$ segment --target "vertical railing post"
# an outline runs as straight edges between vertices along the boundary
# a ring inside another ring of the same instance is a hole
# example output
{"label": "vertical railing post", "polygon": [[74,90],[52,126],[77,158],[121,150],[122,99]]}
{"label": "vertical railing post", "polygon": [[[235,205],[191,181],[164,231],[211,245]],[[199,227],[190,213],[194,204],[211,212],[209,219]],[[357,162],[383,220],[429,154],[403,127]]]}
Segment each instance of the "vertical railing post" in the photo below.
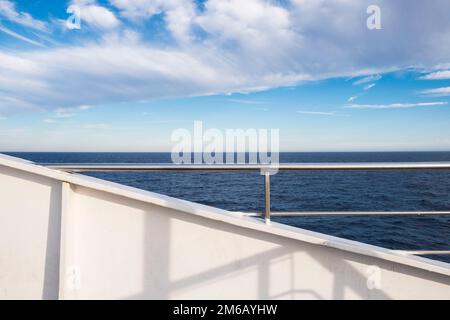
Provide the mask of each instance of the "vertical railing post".
{"label": "vertical railing post", "polygon": [[271,213],[270,202],[270,173],[267,169],[267,171],[264,171],[265,187],[265,220],[266,224],[270,224],[270,217]]}

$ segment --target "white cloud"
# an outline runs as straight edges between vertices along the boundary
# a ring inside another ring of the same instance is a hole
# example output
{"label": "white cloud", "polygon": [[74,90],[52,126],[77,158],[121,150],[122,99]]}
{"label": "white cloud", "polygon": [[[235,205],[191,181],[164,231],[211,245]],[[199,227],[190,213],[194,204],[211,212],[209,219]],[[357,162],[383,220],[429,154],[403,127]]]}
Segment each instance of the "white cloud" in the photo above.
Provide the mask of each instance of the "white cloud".
{"label": "white cloud", "polygon": [[17,12],[15,5],[12,1],[6,0],[0,0],[0,15],[8,20],[24,26],[32,28],[37,30],[44,31],[46,30],[46,23],[42,21],[33,18],[29,13],[23,12]]}
{"label": "white cloud", "polygon": [[[271,48],[272,53],[278,51],[281,47],[284,49],[294,48],[297,44],[289,42],[297,40],[295,32],[291,28],[291,23],[289,11],[285,8],[275,5],[271,1],[251,0],[244,1],[236,0],[230,0],[226,1],[218,0],[209,0],[206,4],[206,12],[198,16],[195,22],[207,32],[214,37],[214,41],[220,44],[225,44],[230,41],[234,42],[244,51],[248,51],[254,53],[259,50]],[[259,52],[259,54],[265,54],[268,52]]]}
{"label": "white cloud", "polygon": [[73,0],[71,4],[78,6],[80,10],[80,18],[83,24],[85,22],[93,27],[101,29],[113,29],[119,26],[120,22],[115,16],[113,12],[106,8],[97,4],[95,0]]}
{"label": "white cloud", "polygon": [[427,75],[420,77],[420,79],[427,80],[445,80],[450,79],[450,70],[447,70],[443,71],[439,71],[427,74]]}
{"label": "white cloud", "polygon": [[348,98],[347,102],[351,102],[357,99],[358,97],[359,99],[359,95],[354,95],[356,96],[352,96]]}
{"label": "white cloud", "polygon": [[353,104],[346,106],[345,107],[345,108],[354,109],[400,109],[411,108],[424,107],[439,106],[446,105],[449,103],[445,102],[427,102],[423,103],[407,103],[385,104],[370,104],[372,105],[364,104]]}
{"label": "white cloud", "polygon": [[164,18],[168,29],[176,40],[182,43],[186,43],[192,40],[191,28],[197,15],[194,3],[189,0],[110,0],[110,3],[116,7],[120,12],[121,16],[134,21],[138,20],[142,20],[163,12],[165,13]]}
{"label": "white cloud", "polygon": [[[254,70],[250,76],[239,64],[239,60],[229,61],[225,60],[212,49],[185,51],[165,49],[156,49],[140,44],[120,42],[106,44],[19,53],[12,55],[1,53],[6,59],[0,59],[0,88],[8,96],[27,100],[10,102],[0,100],[0,109],[16,109],[25,108],[30,104],[39,107],[69,107],[87,104],[92,105],[111,102],[148,100],[157,97],[188,96],[240,91],[249,91],[291,84],[303,79],[301,74],[283,74]],[[19,64],[10,64],[15,61]]]}
{"label": "white cloud", "polygon": [[[283,1],[261,0],[209,0],[202,11],[191,0],[109,0],[123,19],[134,20],[121,23],[107,7],[95,11],[81,19],[88,24],[106,30],[99,39],[90,38],[76,44],[20,52],[0,51],[0,111],[4,113],[22,109],[54,109],[60,107],[74,107],[85,104],[93,105],[125,101],[144,101],[162,97],[203,95],[219,93],[246,92],[296,84],[302,81],[326,79],[334,77],[363,77],[354,83],[360,85],[375,83],[381,73],[413,66],[420,66],[431,69],[450,62],[450,22],[448,15],[450,4],[448,0],[428,2],[416,1],[405,16],[403,3],[395,1],[378,0],[383,12],[383,30],[370,31],[366,27],[366,10],[369,0],[358,1],[338,0],[328,1],[306,0],[293,0],[286,6]],[[162,12],[167,27],[177,42],[172,45],[151,42],[140,36],[144,24],[134,22]],[[100,7],[96,1],[74,1],[83,6]],[[417,25],[418,18],[432,20],[433,24]],[[124,30],[126,25],[132,25],[134,32]]]}
{"label": "white cloud", "polygon": [[441,87],[443,88],[438,88],[425,90],[421,91],[421,94],[426,95],[439,97],[446,96],[450,96],[450,87]]}
{"label": "white cloud", "polygon": [[116,7],[121,11],[121,15],[128,18],[133,19],[148,17],[152,16],[161,12],[165,7],[165,2],[174,2],[169,0],[110,0],[109,2]]}

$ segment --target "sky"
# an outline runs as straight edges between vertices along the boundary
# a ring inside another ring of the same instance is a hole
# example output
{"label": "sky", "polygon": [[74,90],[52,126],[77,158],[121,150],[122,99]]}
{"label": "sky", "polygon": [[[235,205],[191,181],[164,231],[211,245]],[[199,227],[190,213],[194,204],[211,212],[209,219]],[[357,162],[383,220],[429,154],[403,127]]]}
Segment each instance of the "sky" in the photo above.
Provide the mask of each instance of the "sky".
{"label": "sky", "polygon": [[[263,128],[280,130],[280,147],[282,151],[371,151],[450,150],[450,1],[446,0],[360,0],[74,0],[66,1],[38,0],[0,0],[0,151],[170,151],[174,144],[170,136],[178,127],[193,130],[194,121],[201,120],[205,129]],[[367,21],[373,14],[366,9],[375,4],[380,10],[380,29],[368,28]],[[79,29],[73,14],[80,18]]]}

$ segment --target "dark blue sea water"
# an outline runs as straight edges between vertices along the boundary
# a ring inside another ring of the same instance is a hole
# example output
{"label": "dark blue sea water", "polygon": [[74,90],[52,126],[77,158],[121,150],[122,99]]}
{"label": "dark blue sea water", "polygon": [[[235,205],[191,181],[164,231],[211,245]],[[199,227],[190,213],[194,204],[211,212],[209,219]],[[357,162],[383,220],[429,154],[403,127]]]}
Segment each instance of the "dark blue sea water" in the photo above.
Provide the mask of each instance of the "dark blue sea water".
{"label": "dark blue sea water", "polygon": [[[281,172],[272,177],[272,211],[450,211],[450,170],[394,171],[355,171],[335,172],[331,171],[293,172]],[[263,177],[258,173],[205,173],[186,172],[182,173],[89,173],[89,175],[135,187],[229,210],[253,212],[262,212],[264,207],[263,188]],[[274,218],[276,221],[298,227],[393,249],[406,250],[450,250],[450,216],[409,216],[407,217],[302,217]],[[281,153],[279,162],[395,162],[450,161],[450,152],[369,152],[365,153]],[[165,163],[171,161],[169,153],[8,153],[11,155],[42,163]],[[450,263],[450,256],[430,257]]]}

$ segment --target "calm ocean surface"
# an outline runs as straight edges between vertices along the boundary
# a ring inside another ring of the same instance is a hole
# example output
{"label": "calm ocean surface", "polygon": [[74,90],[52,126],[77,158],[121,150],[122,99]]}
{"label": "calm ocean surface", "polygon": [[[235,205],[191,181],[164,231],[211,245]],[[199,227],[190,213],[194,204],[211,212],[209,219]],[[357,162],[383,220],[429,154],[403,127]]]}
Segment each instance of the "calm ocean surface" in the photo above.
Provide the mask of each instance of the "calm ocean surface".
{"label": "calm ocean surface", "polygon": [[[272,211],[281,211],[450,211],[450,170],[433,171],[429,170],[411,171],[297,172],[280,172],[272,178]],[[257,173],[191,173],[89,173],[89,175],[135,187],[225,209],[236,211],[262,212],[264,204],[263,193],[263,177]],[[298,227],[393,249],[406,250],[450,250],[450,216],[412,216],[410,217],[305,217],[273,218],[276,221]],[[376,153],[281,153],[279,162],[381,162],[450,161],[450,152],[380,152]],[[170,163],[170,153],[7,153],[11,155],[43,163]],[[450,262],[450,256],[430,257],[431,258]]]}

